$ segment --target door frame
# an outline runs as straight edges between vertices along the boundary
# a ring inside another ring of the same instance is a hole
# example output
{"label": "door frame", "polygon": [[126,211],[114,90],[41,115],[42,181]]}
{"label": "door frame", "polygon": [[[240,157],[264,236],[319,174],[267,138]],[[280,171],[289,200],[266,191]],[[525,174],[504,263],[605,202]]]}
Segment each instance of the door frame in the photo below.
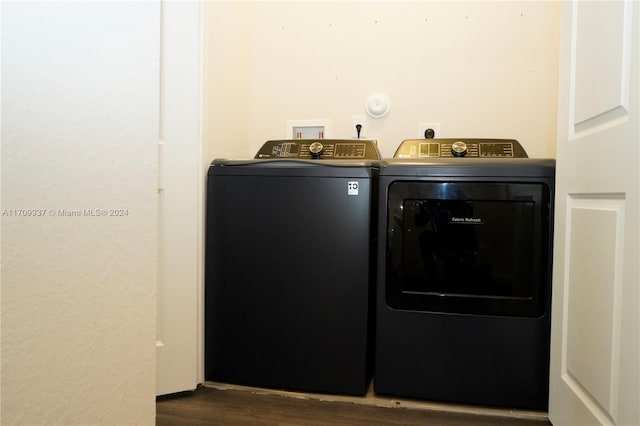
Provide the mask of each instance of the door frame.
{"label": "door frame", "polygon": [[[204,246],[204,170],[203,163],[205,156],[203,139],[204,71],[204,3],[200,1],[175,2],[163,0],[160,32],[161,54],[160,121],[158,155],[158,194],[159,226],[158,261],[157,370],[156,395],[195,389],[204,380],[203,331]],[[160,351],[170,352],[169,362]]]}

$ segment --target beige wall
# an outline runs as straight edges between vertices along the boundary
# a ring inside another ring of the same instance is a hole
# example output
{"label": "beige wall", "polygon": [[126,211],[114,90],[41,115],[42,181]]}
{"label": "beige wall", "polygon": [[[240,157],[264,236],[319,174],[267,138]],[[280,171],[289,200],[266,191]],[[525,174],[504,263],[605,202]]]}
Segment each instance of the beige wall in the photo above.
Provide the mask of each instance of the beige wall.
{"label": "beige wall", "polygon": [[363,115],[366,100],[371,93],[382,92],[390,98],[391,110],[385,118],[367,120],[366,136],[378,139],[383,156],[391,156],[402,139],[418,137],[418,123],[440,122],[442,137],[494,137],[515,138],[521,141],[531,157],[555,157],[555,146],[559,2],[301,2],[209,2],[206,6],[206,86],[205,133],[210,158],[251,156],[266,139],[285,138],[286,120],[331,119],[332,137],[351,137],[352,115]]}
{"label": "beige wall", "polygon": [[1,248],[2,252],[1,315],[1,425],[39,425],[50,424],[83,425],[155,424],[155,309],[157,258],[157,145],[159,124],[160,2],[2,2],[2,149]]}

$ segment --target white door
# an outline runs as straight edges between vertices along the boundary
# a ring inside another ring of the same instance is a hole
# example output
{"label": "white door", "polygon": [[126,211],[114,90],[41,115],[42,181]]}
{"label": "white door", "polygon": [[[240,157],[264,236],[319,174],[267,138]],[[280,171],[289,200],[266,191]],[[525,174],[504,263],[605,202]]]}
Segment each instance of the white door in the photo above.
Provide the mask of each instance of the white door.
{"label": "white door", "polygon": [[202,376],[201,304],[202,280],[202,235],[203,223],[202,204],[203,200],[202,153],[200,125],[201,77],[201,4],[197,2],[181,2],[163,1],[162,5],[161,104],[161,121],[159,153],[160,172],[159,191],[159,258],[157,312],[157,375],[156,394],[160,395],[195,389]]}
{"label": "white door", "polygon": [[562,3],[557,164],[557,184],[554,261],[549,419],[555,425],[588,425],[595,424],[640,425],[640,274],[640,185],[639,78],[639,3],[634,1],[567,2]]}

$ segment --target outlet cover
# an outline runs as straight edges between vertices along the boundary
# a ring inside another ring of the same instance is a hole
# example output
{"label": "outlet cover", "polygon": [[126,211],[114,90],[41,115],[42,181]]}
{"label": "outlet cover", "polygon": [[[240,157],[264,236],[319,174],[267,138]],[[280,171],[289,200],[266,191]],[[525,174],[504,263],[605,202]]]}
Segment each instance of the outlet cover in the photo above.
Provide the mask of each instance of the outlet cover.
{"label": "outlet cover", "polygon": [[363,115],[353,115],[352,118],[352,138],[356,139],[358,136],[356,125],[359,124],[362,126],[360,131],[359,138],[362,139],[366,138],[368,131],[366,123],[366,117]]}

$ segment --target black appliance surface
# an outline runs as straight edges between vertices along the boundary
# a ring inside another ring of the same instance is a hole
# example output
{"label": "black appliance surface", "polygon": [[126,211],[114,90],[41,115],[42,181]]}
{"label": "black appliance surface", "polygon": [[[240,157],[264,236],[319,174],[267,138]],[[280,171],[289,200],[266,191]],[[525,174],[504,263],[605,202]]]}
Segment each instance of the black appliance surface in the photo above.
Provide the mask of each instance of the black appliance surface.
{"label": "black appliance surface", "polygon": [[[273,388],[340,394],[361,395],[366,393],[372,373],[372,319],[375,250],[372,234],[374,223],[372,206],[379,156],[373,141],[268,141],[255,157],[264,158],[243,161],[213,160],[208,172],[205,307],[205,380]],[[309,154],[309,146],[316,142],[323,144],[322,150],[312,145],[313,157]]]}
{"label": "black appliance surface", "polygon": [[[516,140],[406,140],[396,151],[397,159],[382,161],[379,179],[379,222],[376,329],[374,386],[376,393],[457,403],[537,410],[547,410],[548,390],[553,208],[555,160],[530,159]],[[459,141],[468,147],[477,144],[471,156],[449,154],[460,147],[451,146]]]}

